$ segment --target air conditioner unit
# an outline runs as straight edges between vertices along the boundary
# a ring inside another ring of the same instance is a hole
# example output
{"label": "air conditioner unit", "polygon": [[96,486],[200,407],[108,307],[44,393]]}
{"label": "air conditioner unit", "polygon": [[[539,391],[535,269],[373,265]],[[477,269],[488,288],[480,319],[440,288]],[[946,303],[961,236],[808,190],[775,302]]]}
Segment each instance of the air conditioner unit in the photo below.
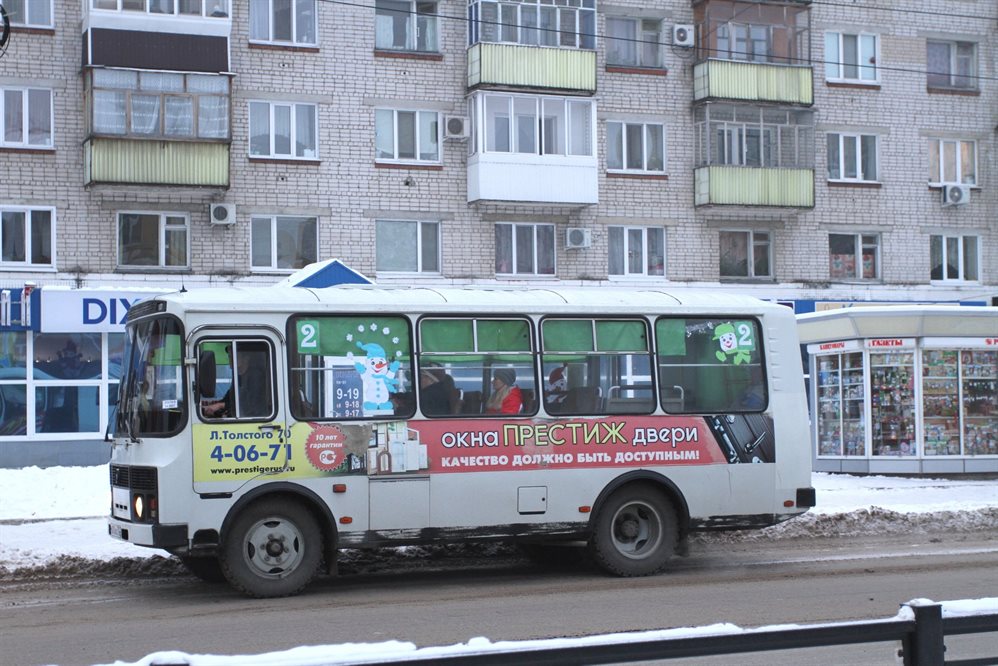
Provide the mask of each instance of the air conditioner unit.
{"label": "air conditioner unit", "polygon": [[944,185],[942,191],[942,205],[947,206],[964,205],[968,203],[970,198],[970,190],[969,186],[963,185]]}
{"label": "air conditioner unit", "polygon": [[469,135],[468,119],[463,116],[445,116],[444,123],[444,138],[454,140],[467,139]]}
{"label": "air conditioner unit", "polygon": [[210,204],[210,213],[209,217],[212,224],[223,225],[230,225],[235,223],[236,209],[235,204],[227,203]]}
{"label": "air conditioner unit", "polygon": [[566,233],[566,249],[580,249],[590,247],[592,243],[591,230],[583,228],[567,228]]}
{"label": "air conditioner unit", "polygon": [[695,42],[694,26],[689,24],[678,24],[673,26],[673,37],[672,42],[673,46],[684,47],[693,47]]}

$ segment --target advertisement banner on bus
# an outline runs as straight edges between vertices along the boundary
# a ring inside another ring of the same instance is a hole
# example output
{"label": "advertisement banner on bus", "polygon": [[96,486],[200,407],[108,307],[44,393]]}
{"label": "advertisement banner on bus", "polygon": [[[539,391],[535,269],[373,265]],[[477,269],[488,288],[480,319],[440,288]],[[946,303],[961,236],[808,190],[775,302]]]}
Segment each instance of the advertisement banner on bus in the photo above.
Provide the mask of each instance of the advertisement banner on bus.
{"label": "advertisement banner on bus", "polygon": [[283,478],[302,478],[357,474],[375,476],[398,474],[434,474],[580,468],[623,468],[775,461],[772,420],[765,414],[697,416],[630,416],[594,418],[490,420],[480,419],[453,419],[350,423],[301,423],[261,430],[257,424],[198,424],[194,432],[194,482],[244,480],[261,473]]}

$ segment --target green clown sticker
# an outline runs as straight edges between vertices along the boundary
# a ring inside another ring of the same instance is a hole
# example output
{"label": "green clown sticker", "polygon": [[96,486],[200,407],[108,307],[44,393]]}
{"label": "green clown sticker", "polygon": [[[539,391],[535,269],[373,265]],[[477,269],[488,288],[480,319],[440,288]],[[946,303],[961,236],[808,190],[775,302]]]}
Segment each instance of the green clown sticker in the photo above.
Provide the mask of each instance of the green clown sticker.
{"label": "green clown sticker", "polygon": [[750,362],[752,355],[756,348],[753,327],[750,322],[742,321],[719,324],[714,330],[713,340],[718,342],[720,349],[715,352],[715,356],[722,364],[731,361],[735,366]]}

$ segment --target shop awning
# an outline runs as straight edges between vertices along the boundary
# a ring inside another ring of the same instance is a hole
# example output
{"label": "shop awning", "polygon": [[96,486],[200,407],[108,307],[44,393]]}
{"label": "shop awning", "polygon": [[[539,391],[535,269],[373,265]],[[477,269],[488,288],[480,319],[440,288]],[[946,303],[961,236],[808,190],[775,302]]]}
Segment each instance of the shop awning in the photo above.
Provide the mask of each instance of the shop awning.
{"label": "shop awning", "polygon": [[373,282],[360,273],[352,269],[337,259],[331,259],[310,264],[284,279],[274,285],[283,287],[324,288],[347,284],[372,284]]}
{"label": "shop awning", "polygon": [[852,307],[797,315],[798,331],[802,344],[841,340],[888,337],[972,337],[989,338],[998,337],[998,308],[992,307],[949,306],[900,306],[887,306]]}

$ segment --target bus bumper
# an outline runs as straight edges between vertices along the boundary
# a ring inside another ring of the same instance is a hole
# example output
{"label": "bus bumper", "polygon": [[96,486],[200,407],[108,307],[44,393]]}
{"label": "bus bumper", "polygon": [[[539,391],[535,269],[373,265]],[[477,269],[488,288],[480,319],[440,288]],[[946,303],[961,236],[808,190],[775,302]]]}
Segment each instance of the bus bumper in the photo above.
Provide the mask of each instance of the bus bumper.
{"label": "bus bumper", "polygon": [[183,548],[188,546],[188,526],[184,524],[140,524],[111,518],[108,522],[108,528],[109,534],[112,538],[142,546],[165,549]]}

